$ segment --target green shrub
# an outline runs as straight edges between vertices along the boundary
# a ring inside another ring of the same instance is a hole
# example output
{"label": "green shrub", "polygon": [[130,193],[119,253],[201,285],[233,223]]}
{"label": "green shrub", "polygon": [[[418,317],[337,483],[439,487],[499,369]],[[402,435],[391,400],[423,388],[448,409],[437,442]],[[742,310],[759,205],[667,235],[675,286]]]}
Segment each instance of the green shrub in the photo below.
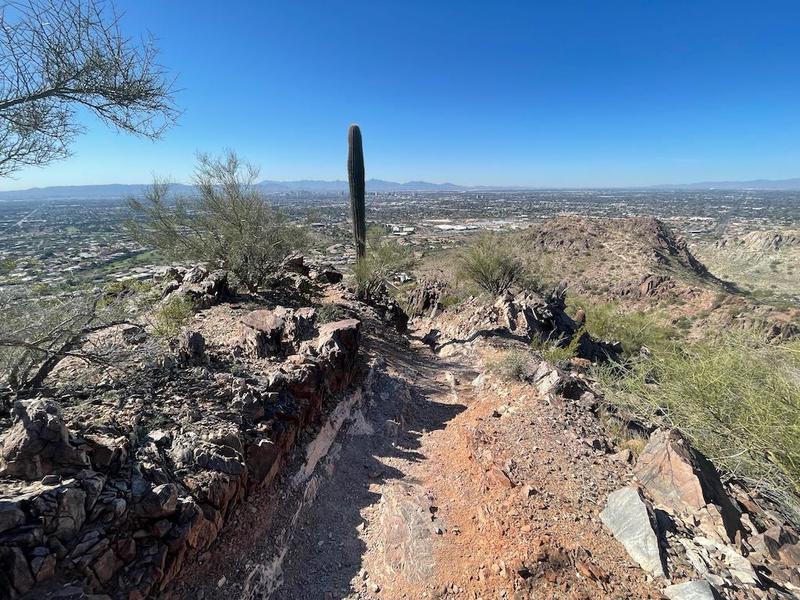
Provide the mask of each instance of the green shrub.
{"label": "green shrub", "polygon": [[194,312],[195,307],[192,301],[184,295],[176,293],[169,296],[155,312],[153,316],[153,330],[156,335],[165,338],[169,338],[173,337],[179,333],[182,327],[187,324]]}
{"label": "green shrub", "polygon": [[620,378],[609,370],[599,372],[607,400],[640,418],[679,428],[722,469],[739,477],[777,498],[800,518],[800,345],[800,341],[769,344],[758,338],[740,334],[727,334],[720,337],[679,348],[663,348],[633,362]]}
{"label": "green shrub", "polygon": [[568,308],[573,314],[579,307],[585,311],[585,329],[593,338],[620,342],[626,355],[636,354],[644,347],[652,350],[667,345],[675,336],[673,330],[661,323],[654,315],[639,311],[633,311],[625,310],[613,303],[597,303],[582,298],[568,297]]}
{"label": "green shrub", "polygon": [[400,245],[396,240],[386,237],[381,228],[373,227],[368,231],[366,252],[365,256],[357,261],[353,271],[353,277],[357,295],[362,298],[370,298],[389,282],[392,275],[412,268],[414,264],[413,256],[407,247]]}
{"label": "green shrub", "polygon": [[544,360],[555,365],[559,365],[567,362],[577,356],[580,339],[584,332],[584,328],[577,331],[568,344],[564,345],[562,339],[554,340],[542,340],[535,336],[531,343],[532,349],[541,355]]}
{"label": "green shrub", "polygon": [[317,323],[322,324],[338,321],[347,318],[347,314],[342,306],[332,303],[324,303],[319,308],[317,314]]}
{"label": "green shrub", "polygon": [[522,264],[513,254],[507,246],[506,242],[497,234],[487,233],[482,235],[459,254],[457,261],[457,275],[461,278],[471,281],[488,293],[496,296],[502,294],[523,277],[524,270]]}
{"label": "green shrub", "polygon": [[446,310],[446,309],[456,307],[464,301],[464,298],[458,295],[452,294],[446,294],[440,301],[442,308]]}
{"label": "green shrub", "polygon": [[511,381],[522,380],[525,373],[527,364],[531,361],[532,356],[528,352],[517,350],[507,351],[501,358],[496,361],[487,364],[487,370],[496,374],[504,380]]}

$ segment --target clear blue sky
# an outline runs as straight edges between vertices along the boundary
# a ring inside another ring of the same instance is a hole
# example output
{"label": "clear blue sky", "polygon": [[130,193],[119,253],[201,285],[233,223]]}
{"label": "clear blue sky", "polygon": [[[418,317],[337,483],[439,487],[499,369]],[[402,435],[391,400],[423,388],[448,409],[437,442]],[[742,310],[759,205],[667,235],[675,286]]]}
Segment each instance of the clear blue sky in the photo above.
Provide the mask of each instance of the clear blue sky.
{"label": "clear blue sky", "polygon": [[615,0],[486,2],[417,0],[346,0],[220,1],[120,0],[126,32],[132,35],[148,30],[160,39],[163,63],[179,75],[179,104],[185,111],[178,126],[156,144],[118,134],[93,121],[74,147],[75,157],[42,169],[25,170],[13,181],[0,181],[0,189],[45,185],[149,181],[153,172],[186,181],[197,150],[216,152],[229,147],[261,166],[264,179],[345,178],[347,124],[357,121],[362,126],[368,177],[397,180],[542,186],[620,186],[703,180],[800,177],[800,1]]}

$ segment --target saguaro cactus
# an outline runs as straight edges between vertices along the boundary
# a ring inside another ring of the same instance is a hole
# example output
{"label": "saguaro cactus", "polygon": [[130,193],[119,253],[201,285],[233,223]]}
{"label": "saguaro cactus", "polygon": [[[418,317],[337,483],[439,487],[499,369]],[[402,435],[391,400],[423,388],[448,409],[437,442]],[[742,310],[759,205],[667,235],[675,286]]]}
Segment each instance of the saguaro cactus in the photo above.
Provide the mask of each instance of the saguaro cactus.
{"label": "saguaro cactus", "polygon": [[348,171],[350,194],[351,210],[353,221],[353,231],[358,260],[364,259],[366,249],[365,193],[365,173],[361,132],[358,125],[354,124],[349,127],[348,138],[349,149],[348,156]]}

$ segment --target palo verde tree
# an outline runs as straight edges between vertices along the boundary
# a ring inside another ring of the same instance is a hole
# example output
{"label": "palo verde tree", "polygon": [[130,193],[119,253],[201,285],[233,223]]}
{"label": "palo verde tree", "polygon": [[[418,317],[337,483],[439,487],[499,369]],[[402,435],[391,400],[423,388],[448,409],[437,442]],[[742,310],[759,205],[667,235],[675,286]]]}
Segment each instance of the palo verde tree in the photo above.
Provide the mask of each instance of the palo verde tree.
{"label": "palo verde tree", "polygon": [[157,62],[157,49],[151,38],[138,43],[121,34],[119,17],[112,4],[103,0],[0,0],[0,176],[8,176],[27,165],[41,166],[69,156],[71,143],[82,130],[77,114],[79,109],[85,109],[107,124],[119,130],[152,139],[158,138],[174,121],[178,113],[174,105],[174,82]]}
{"label": "palo verde tree", "polygon": [[306,230],[289,223],[284,215],[269,205],[258,188],[258,169],[231,151],[219,158],[200,153],[192,180],[193,193],[171,198],[168,193],[169,187],[166,183],[157,181],[142,198],[129,200],[132,215],[126,226],[133,238],[146,246],[157,249],[174,258],[197,260],[230,270],[250,292],[258,290],[289,254],[303,248],[307,241]]}

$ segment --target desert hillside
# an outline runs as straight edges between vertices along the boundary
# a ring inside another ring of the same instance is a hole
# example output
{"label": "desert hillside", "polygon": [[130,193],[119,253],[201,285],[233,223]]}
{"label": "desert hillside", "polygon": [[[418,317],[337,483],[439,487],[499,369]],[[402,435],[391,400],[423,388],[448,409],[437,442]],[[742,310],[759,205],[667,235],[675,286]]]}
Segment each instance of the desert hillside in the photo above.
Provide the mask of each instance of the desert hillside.
{"label": "desert hillside", "polygon": [[[239,294],[229,287],[226,271],[174,270],[156,284],[160,310],[188,297],[195,308],[166,339],[156,336],[159,319],[102,328],[83,340],[95,352],[117,357],[112,365],[68,356],[49,373],[41,393],[6,406],[0,449],[2,591],[9,598],[119,597],[278,598],[619,598],[712,598],[790,598],[800,590],[800,545],[788,507],[744,478],[724,476],[680,431],[631,417],[609,402],[591,367],[625,355],[621,343],[592,336],[568,313],[562,292],[508,291],[496,298],[478,295],[447,308],[447,282],[422,281],[407,300],[408,316],[391,298],[360,300],[335,268],[294,257],[272,278],[268,294]],[[706,276],[686,248],[654,230],[665,255],[649,254],[653,266],[674,263]],[[558,250],[554,236],[526,232],[525,238]],[[571,353],[559,354],[546,340],[568,342]]]}

